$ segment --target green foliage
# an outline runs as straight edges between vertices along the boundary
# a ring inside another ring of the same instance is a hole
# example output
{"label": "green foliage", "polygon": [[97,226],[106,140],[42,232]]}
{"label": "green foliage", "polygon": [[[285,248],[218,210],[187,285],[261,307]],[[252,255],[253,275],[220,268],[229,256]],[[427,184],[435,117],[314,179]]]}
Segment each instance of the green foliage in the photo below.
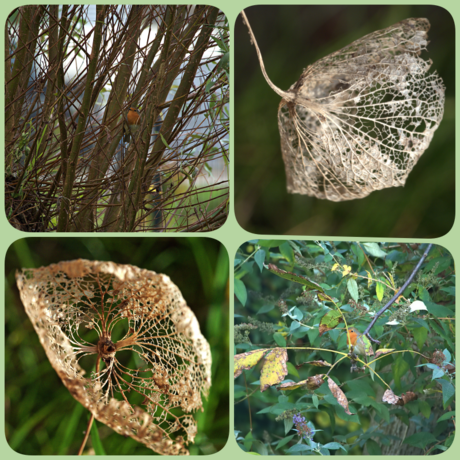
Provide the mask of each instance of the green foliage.
{"label": "green foliage", "polygon": [[[341,455],[362,453],[385,455],[394,444],[400,447],[393,454],[404,453],[403,449],[417,449],[416,454],[448,449],[454,432],[455,382],[455,288],[454,264],[450,253],[440,246],[433,246],[410,285],[391,307],[380,316],[370,331],[371,337],[381,342],[372,344],[375,355],[360,359],[348,349],[345,327],[353,326],[360,332],[364,332],[376,313],[397,293],[417,265],[427,246],[389,243],[377,243],[253,240],[240,247],[235,259],[235,278],[238,282],[235,299],[235,363],[257,351],[259,359],[239,365],[235,381],[235,426],[237,442],[243,450],[259,454],[316,455]],[[271,370],[281,378],[270,385],[263,379],[267,353],[262,350],[287,350],[287,362],[279,361]],[[407,436],[398,438],[390,431],[396,422],[407,426]],[[429,432],[423,443],[416,443],[420,435]],[[298,280],[309,280],[307,285]]]}

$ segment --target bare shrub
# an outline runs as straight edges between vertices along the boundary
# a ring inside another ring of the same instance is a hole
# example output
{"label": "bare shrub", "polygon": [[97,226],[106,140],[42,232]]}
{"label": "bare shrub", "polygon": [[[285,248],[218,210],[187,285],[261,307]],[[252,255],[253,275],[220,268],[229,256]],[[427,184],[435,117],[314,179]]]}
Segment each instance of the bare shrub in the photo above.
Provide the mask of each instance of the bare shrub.
{"label": "bare shrub", "polygon": [[167,276],[128,265],[78,259],[35,269],[24,269],[16,275],[22,301],[44,348],[51,364],[72,395],[100,421],[120,434],[132,437],[160,454],[189,454],[185,446],[194,440],[197,429],[192,413],[202,407],[202,396],[207,396],[211,383],[211,357],[209,345],[201,333],[198,322],[177,288]]}
{"label": "bare shrub", "polygon": [[[5,150],[6,210],[9,222],[22,231],[62,231],[97,232],[142,231],[207,231],[220,227],[227,217],[228,183],[229,91],[228,22],[224,14],[214,7],[202,5],[28,5],[15,9],[7,20],[5,38]],[[129,130],[127,115],[131,106],[140,109],[140,125]],[[129,142],[125,141],[124,130],[133,132]]]}

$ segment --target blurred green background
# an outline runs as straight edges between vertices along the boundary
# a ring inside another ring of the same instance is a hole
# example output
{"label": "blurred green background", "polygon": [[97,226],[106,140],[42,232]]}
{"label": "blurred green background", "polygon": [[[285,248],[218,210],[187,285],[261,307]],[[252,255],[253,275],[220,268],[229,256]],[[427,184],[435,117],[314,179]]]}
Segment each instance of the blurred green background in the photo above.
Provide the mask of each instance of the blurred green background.
{"label": "blurred green background", "polygon": [[[22,306],[15,280],[15,271],[22,268],[35,268],[65,260],[81,258],[130,264],[168,275],[179,288],[188,304],[198,318],[202,332],[210,344],[213,358],[211,392],[204,404],[204,411],[195,413],[195,417],[198,421],[198,432],[194,444],[189,446],[190,454],[211,454],[221,449],[227,441],[229,431],[228,282],[229,260],[225,247],[215,240],[208,238],[125,238],[62,237],[58,238],[27,238],[19,240],[11,245],[6,255],[6,286],[5,393],[5,433],[10,447],[21,454],[33,455],[42,454],[76,454],[82,441],[88,418],[88,412],[74,400],[49,363],[37,336]],[[122,437],[101,423],[97,423],[98,433],[106,454],[138,454],[151,455],[152,451],[134,440]],[[90,436],[86,450],[91,449],[92,441]]]}
{"label": "blurred green background", "polygon": [[334,235],[361,237],[438,237],[447,233],[453,225],[455,214],[455,132],[454,106],[455,64],[454,23],[449,11],[437,6],[395,5],[391,6],[254,6],[245,10],[261,49],[268,75],[275,85],[284,90],[296,82],[305,68],[319,59],[376,30],[382,29],[408,17],[426,17],[430,22],[428,53],[424,52],[423,57],[433,59],[432,71],[436,70],[443,78],[446,89],[446,100],[444,118],[430,145],[409,176],[405,186],[374,192],[364,199],[338,203],[287,193],[277,122],[277,113],[280,97],[271,90],[262,75],[254,47],[250,43],[248,31],[239,16],[236,22],[234,38],[235,62],[234,94],[235,188],[235,207],[237,220],[245,230],[263,234]]}

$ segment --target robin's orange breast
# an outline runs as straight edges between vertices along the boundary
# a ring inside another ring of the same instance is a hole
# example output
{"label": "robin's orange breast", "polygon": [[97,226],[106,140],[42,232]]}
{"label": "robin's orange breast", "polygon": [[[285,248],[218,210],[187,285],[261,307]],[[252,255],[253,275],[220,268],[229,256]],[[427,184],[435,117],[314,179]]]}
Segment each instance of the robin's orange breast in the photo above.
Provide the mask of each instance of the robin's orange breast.
{"label": "robin's orange breast", "polygon": [[349,329],[347,335],[347,344],[350,345],[350,344],[354,346],[356,344],[358,337],[358,335],[355,330],[351,329]]}
{"label": "robin's orange breast", "polygon": [[136,109],[131,107],[127,115],[128,124],[131,125],[138,125],[140,120],[140,118],[139,111]]}

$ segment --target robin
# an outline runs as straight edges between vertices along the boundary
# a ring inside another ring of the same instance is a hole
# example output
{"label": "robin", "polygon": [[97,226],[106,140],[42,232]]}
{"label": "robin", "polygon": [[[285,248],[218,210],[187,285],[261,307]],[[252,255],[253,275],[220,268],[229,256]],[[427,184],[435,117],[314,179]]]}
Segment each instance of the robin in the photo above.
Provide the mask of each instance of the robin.
{"label": "robin", "polygon": [[130,140],[130,132],[134,132],[138,129],[140,121],[140,115],[139,111],[135,108],[131,107],[128,112],[126,119],[129,126],[130,127],[124,126],[124,142],[129,142]]}
{"label": "robin", "polygon": [[347,344],[353,347],[351,351],[357,355],[370,356],[375,355],[370,342],[368,338],[357,330],[356,328],[352,327],[348,328],[347,335]]}

